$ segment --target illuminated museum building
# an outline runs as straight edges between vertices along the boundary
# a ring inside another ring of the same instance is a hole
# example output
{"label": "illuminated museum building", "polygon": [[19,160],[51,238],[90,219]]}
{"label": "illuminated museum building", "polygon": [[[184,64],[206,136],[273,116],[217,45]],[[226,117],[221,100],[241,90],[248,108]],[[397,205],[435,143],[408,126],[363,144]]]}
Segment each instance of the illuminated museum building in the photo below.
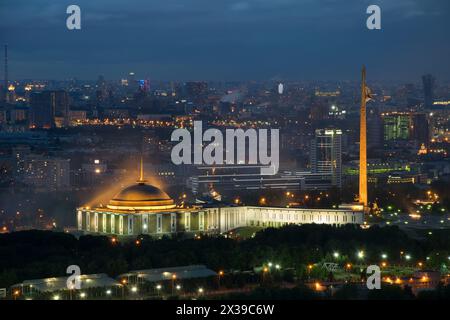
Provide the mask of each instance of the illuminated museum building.
{"label": "illuminated museum building", "polygon": [[214,207],[201,205],[188,208],[177,206],[174,201],[165,192],[154,186],[146,183],[141,172],[141,178],[134,184],[125,188],[110,200],[108,205],[91,208],[82,207],[77,209],[77,225],[79,230],[88,233],[124,236],[136,236],[142,234],[158,236],[180,233],[201,233],[220,234],[243,226],[277,227],[288,224],[334,224],[338,225],[349,224],[363,224],[363,212],[356,208],[342,209],[306,209],[275,207],[239,206],[218,206]]}

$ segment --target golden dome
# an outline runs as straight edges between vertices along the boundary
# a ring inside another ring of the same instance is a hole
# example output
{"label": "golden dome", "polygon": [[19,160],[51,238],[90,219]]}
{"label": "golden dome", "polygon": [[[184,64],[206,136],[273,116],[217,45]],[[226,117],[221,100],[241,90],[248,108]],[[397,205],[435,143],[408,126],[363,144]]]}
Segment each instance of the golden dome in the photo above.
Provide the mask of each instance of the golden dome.
{"label": "golden dome", "polygon": [[162,190],[152,185],[147,184],[142,180],[135,184],[127,187],[114,196],[107,207],[111,209],[126,210],[153,210],[170,209],[175,207],[174,201]]}

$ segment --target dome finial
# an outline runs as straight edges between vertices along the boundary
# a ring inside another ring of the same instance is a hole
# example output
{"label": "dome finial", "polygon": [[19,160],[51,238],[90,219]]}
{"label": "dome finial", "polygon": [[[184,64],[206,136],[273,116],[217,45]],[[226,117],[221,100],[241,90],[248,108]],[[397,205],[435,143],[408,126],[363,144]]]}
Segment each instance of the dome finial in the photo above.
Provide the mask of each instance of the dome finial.
{"label": "dome finial", "polygon": [[144,179],[144,173],[143,162],[143,158],[141,155],[140,162],[140,176],[138,182],[142,182],[146,181]]}

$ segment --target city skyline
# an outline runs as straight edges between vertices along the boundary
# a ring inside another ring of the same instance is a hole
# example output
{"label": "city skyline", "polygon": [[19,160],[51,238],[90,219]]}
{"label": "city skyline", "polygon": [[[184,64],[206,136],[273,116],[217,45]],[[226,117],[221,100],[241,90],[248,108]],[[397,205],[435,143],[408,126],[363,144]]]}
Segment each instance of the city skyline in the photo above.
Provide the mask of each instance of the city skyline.
{"label": "city skyline", "polygon": [[234,314],[268,314],[284,308],[277,300],[318,300],[322,303],[340,300],[438,300],[450,298],[450,56],[448,0],[166,0],[97,1],[13,0],[0,2],[0,258],[0,300],[138,300],[160,304],[166,314],[210,316],[219,312],[218,301],[244,300],[227,308]]}

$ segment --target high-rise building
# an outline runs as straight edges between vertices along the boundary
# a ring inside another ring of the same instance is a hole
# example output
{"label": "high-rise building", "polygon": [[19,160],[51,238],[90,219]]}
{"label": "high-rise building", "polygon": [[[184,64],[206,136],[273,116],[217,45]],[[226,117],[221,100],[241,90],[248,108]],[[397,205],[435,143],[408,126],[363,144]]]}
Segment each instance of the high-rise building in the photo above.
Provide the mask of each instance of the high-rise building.
{"label": "high-rise building", "polygon": [[429,128],[427,116],[425,113],[396,112],[395,112],[382,114],[383,124],[383,135],[384,141],[399,140],[414,140],[421,144],[427,144],[429,139]]}
{"label": "high-rise building", "polygon": [[317,129],[315,132],[315,137],[311,144],[311,152],[310,156],[312,171],[313,173],[328,174],[332,175],[332,183],[334,186],[341,187],[342,173],[342,131],[338,129]]}
{"label": "high-rise building", "polygon": [[381,116],[379,110],[376,108],[371,108],[367,113],[367,143],[369,147],[374,147],[376,148],[382,146],[383,136],[383,124]]}
{"label": "high-rise building", "polygon": [[67,127],[69,124],[70,117],[69,112],[69,98],[67,92],[63,90],[58,90],[60,91],[54,91],[54,108],[55,112],[54,116],[54,120],[57,127]]}
{"label": "high-rise building", "polygon": [[410,124],[411,138],[415,140],[420,144],[425,144],[425,146],[428,145],[429,137],[429,126],[427,116],[425,113],[412,113],[411,116]]}
{"label": "high-rise building", "polygon": [[69,102],[67,92],[60,90],[58,91],[47,91],[32,93],[30,99],[31,111],[30,122],[30,126],[36,128],[51,128],[56,126],[59,127],[67,126],[69,123]]}
{"label": "high-rise building", "polygon": [[278,86],[278,94],[282,95],[284,91],[284,87],[283,83],[279,83]]}
{"label": "high-rise building", "polygon": [[408,140],[410,137],[410,113],[394,112],[392,113],[386,113],[382,114],[383,124],[383,137],[384,141],[399,140]]}
{"label": "high-rise building", "polygon": [[30,127],[35,128],[50,128],[54,127],[54,105],[52,102],[52,96],[48,90],[43,92],[36,92],[31,94],[30,99],[31,112],[30,117]]}
{"label": "high-rise building", "polygon": [[127,80],[127,85],[129,89],[130,92],[135,92],[137,90],[138,86],[136,79],[135,75],[136,76],[134,72],[130,72],[128,75]]}
{"label": "high-rise building", "polygon": [[424,93],[424,104],[426,108],[432,107],[434,100],[434,91],[435,79],[431,74],[427,74],[427,75],[422,76],[423,87]]}
{"label": "high-rise building", "polygon": [[30,156],[24,160],[24,166],[22,180],[25,184],[29,185],[35,188],[49,190],[67,190],[70,186],[70,159],[45,158],[38,156],[34,157]]}

